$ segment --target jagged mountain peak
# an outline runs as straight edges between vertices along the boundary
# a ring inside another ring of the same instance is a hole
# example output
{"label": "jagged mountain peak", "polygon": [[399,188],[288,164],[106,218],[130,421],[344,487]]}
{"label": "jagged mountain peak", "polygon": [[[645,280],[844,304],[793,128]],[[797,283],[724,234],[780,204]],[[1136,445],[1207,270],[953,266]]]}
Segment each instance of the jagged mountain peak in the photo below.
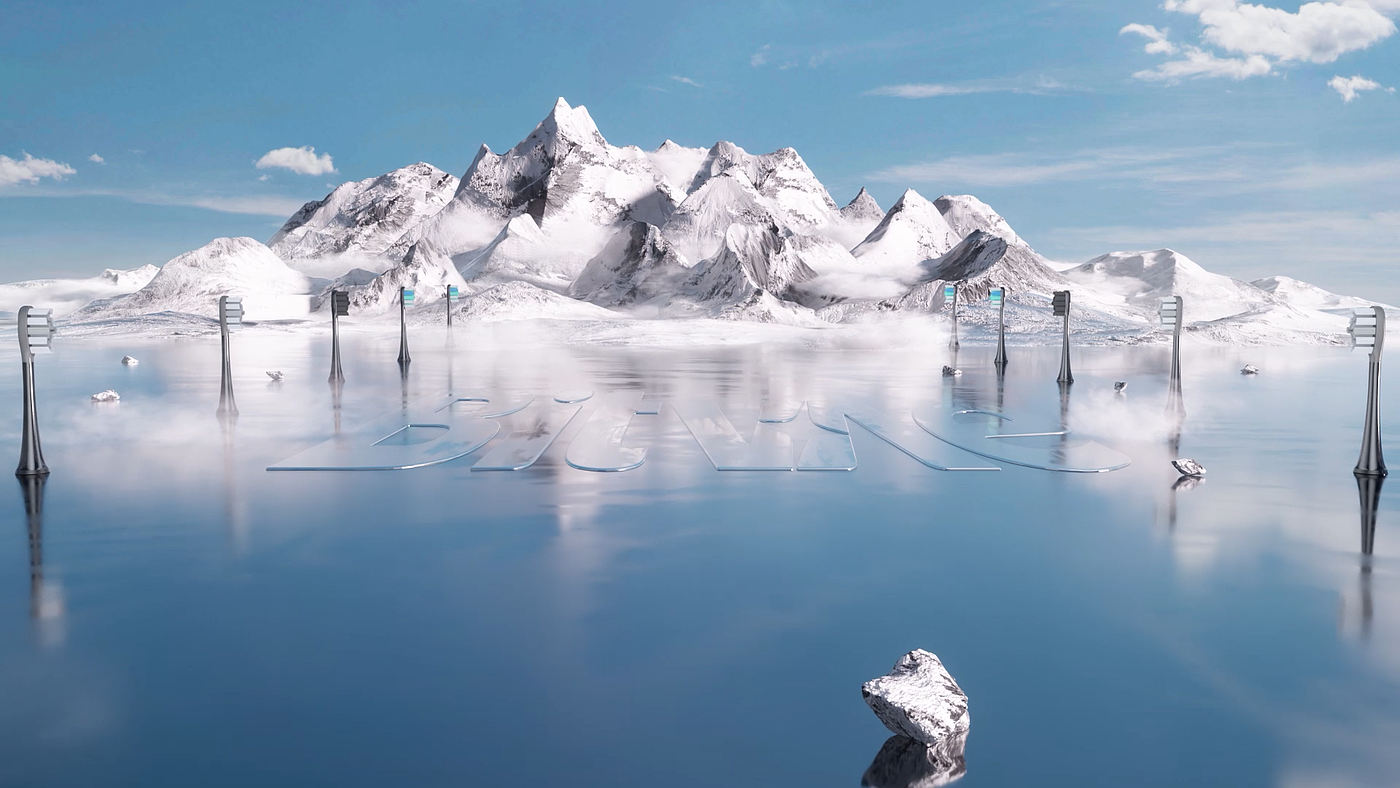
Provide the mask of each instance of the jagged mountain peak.
{"label": "jagged mountain peak", "polygon": [[845,206],[840,211],[841,217],[849,221],[856,221],[873,219],[877,221],[883,218],[885,213],[873,196],[863,187],[862,187],[856,196]]}
{"label": "jagged mountain peak", "polygon": [[557,147],[561,142],[569,145],[607,147],[607,142],[584,106],[571,107],[564,98],[560,96],[549,113],[537,126],[534,132],[518,145],[516,149],[532,147],[536,144],[544,144],[553,155],[558,152]]}
{"label": "jagged mountain peak", "polygon": [[634,222],[615,235],[597,256],[591,259],[577,279],[570,286],[568,295],[602,306],[626,306],[673,293],[690,270],[683,257],[656,226],[643,222]]}
{"label": "jagged mountain peak", "polygon": [[852,254],[861,261],[880,268],[899,278],[911,278],[915,266],[924,261],[942,256],[962,239],[947,222],[934,204],[911,189],[907,189],[866,238],[852,250]]}
{"label": "jagged mountain peak", "polygon": [[971,195],[943,195],[933,202],[952,228],[961,236],[965,237],[974,231],[979,230],[1001,237],[1012,243],[1026,245],[1003,218],[986,203]]}
{"label": "jagged mountain peak", "polygon": [[[428,163],[418,162],[375,177],[342,183],[323,199],[307,203],[269,240],[268,245],[278,256],[311,275],[334,276],[367,258],[382,254],[423,221],[441,210],[458,190],[458,179]],[[348,262],[336,259],[347,255],[362,258]]]}

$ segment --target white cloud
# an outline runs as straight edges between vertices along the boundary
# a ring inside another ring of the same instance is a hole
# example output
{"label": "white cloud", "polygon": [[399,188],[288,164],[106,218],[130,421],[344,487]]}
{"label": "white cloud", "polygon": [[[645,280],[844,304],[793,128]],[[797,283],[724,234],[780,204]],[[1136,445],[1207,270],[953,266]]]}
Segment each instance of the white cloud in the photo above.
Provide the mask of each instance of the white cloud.
{"label": "white cloud", "polygon": [[1297,12],[1234,0],[1164,0],[1164,10],[1196,16],[1204,28],[1201,37],[1205,44],[1238,57],[1223,56],[1210,49],[1196,46],[1179,46],[1168,39],[1168,30],[1137,23],[1124,26],[1119,34],[1137,34],[1149,39],[1144,50],[1153,54],[1176,55],[1180,53],[1185,56],[1133,74],[1137,79],[1172,82],[1185,78],[1227,78],[1239,80],[1271,73],[1277,65],[1289,62],[1331,63],[1344,53],[1362,50],[1396,33],[1396,24],[1380,10],[1400,10],[1400,0],[1346,0],[1302,3]]}
{"label": "white cloud", "polygon": [[258,181],[263,182],[270,180],[271,176],[268,174],[264,174],[258,177]]}
{"label": "white cloud", "polygon": [[88,160],[94,163],[101,164],[106,163],[102,156],[94,153],[88,157]]}
{"label": "white cloud", "polygon": [[772,44],[765,44],[750,57],[750,65],[753,67],[760,67],[766,65],[769,61],[769,55],[772,48]]}
{"label": "white cloud", "polygon": [[1247,55],[1262,55],[1283,61],[1334,62],[1341,54],[1363,49],[1394,34],[1397,26],[1389,19],[1365,0],[1346,0],[1342,2],[1310,2],[1302,4],[1296,14],[1281,9],[1229,0],[1165,0],[1164,8],[1169,11],[1195,15],[1205,27],[1203,39],[1227,51]]}
{"label": "white cloud", "polygon": [[971,94],[989,92],[994,92],[996,88],[982,86],[916,83],[910,84],[883,86],[866,91],[864,95],[881,96],[887,96],[913,99]]}
{"label": "white cloud", "polygon": [[75,174],[76,170],[67,164],[52,160],[35,158],[27,153],[23,153],[23,159],[16,160],[4,155],[0,155],[0,187],[22,183],[37,183],[40,178],[50,178],[54,180],[62,180],[65,176]]}
{"label": "white cloud", "polygon": [[1129,34],[1137,34],[1143,36],[1149,40],[1145,47],[1146,52],[1154,54],[1175,54],[1177,46],[1168,40],[1169,30],[1156,28],[1156,26],[1134,23],[1124,26],[1120,31],[1120,35]]}
{"label": "white cloud", "polygon": [[700,83],[687,77],[674,75],[669,78],[674,81],[684,84],[693,86],[699,88],[704,86]]}
{"label": "white cloud", "polygon": [[335,173],[336,171],[330,154],[316,155],[314,147],[306,146],[299,148],[286,147],[269,151],[254,163],[258,169],[281,168],[305,175],[319,175]]}
{"label": "white cloud", "polygon": [[871,181],[931,185],[939,189],[978,187],[994,188],[1057,182],[1095,181],[1124,181],[1165,186],[1184,184],[1212,183],[1217,186],[1244,181],[1248,170],[1238,159],[1236,150],[1211,145],[1210,147],[1163,149],[1122,148],[1082,151],[1055,158],[1010,154],[957,156],[927,162],[890,167],[867,176]]}
{"label": "white cloud", "polygon": [[[1382,85],[1370,79],[1358,75],[1350,77],[1335,76],[1327,83],[1330,87],[1339,93],[1345,103],[1349,103],[1355,99],[1359,92],[1382,89]],[[1395,88],[1385,88],[1389,92],[1395,92]]]}
{"label": "white cloud", "polygon": [[917,99],[990,93],[1005,93],[1044,94],[1052,92],[1072,91],[1080,89],[1043,75],[1031,80],[1027,78],[964,83],[960,84],[916,83],[882,86],[865,91],[864,95]]}
{"label": "white cloud", "polygon": [[1259,55],[1252,55],[1246,58],[1223,58],[1196,47],[1188,46],[1184,48],[1185,59],[1164,62],[1154,68],[1133,73],[1135,78],[1150,81],[1175,81],[1185,78],[1201,78],[1224,77],[1239,80],[1254,76],[1262,76],[1271,72],[1272,66],[1267,59]]}

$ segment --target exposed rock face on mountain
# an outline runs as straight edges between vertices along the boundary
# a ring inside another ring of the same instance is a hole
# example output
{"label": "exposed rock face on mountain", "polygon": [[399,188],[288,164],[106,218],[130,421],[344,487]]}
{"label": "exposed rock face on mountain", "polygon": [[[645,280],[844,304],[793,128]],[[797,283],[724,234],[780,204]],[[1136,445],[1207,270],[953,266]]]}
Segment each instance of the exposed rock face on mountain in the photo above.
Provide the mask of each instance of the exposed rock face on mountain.
{"label": "exposed rock face on mountain", "polygon": [[356,317],[393,316],[400,286],[415,289],[418,319],[440,319],[447,286],[462,288],[465,319],[556,314],[576,319],[713,317],[809,325],[944,311],[943,281],[958,282],[961,324],[976,329],[999,317],[985,300],[993,285],[1007,290],[1007,329],[1028,336],[1051,327],[1048,296],[1057,289],[1074,292],[1073,327],[1119,341],[1159,341],[1157,298],[1182,294],[1190,335],[1220,341],[1269,341],[1270,337],[1330,342],[1341,338],[1347,310],[1367,303],[1279,276],[1250,284],[1209,273],[1172,250],[1112,253],[1062,273],[1055,270],[988,205],[969,195],[945,195],[932,202],[907,190],[886,214],[864,188],[842,209],[792,148],[754,155],[727,141],[697,149],[667,141],[651,152],[608,144],[586,109],[560,100],[523,141],[499,155],[483,145],[460,181],[423,162],[337,188],[325,198],[306,204],[271,238],[272,250],[248,239],[223,239],[174,260],[157,276],[153,267],[82,280],[57,280],[0,286],[0,311],[28,303],[74,309],[112,319],[176,310],[144,325],[209,327],[207,321],[174,312],[212,313],[219,294],[246,295],[249,318],[304,315],[309,290],[319,306],[330,288],[349,290]]}
{"label": "exposed rock face on mountain", "polygon": [[731,143],[721,141],[712,147],[689,187],[690,193],[702,188],[707,181],[736,169],[742,171],[753,186],[768,202],[784,226],[807,232],[816,231],[837,216],[837,207],[824,187],[793,148],[784,148],[768,154],[754,155]]}
{"label": "exposed rock face on mountain", "polygon": [[863,187],[854,199],[838,212],[834,220],[822,230],[823,234],[837,241],[848,250],[863,241],[879,224],[886,214],[876,201]]}
{"label": "exposed rock face on mountain", "polygon": [[1028,246],[1012,229],[1008,223],[987,204],[970,195],[944,195],[935,200],[934,204],[957,235],[965,237],[974,231],[979,230],[1002,238],[1014,245]]}
{"label": "exposed rock face on mountain", "polygon": [[816,274],[796,256],[776,225],[760,226],[733,224],[727,229],[723,245],[717,254],[698,265],[683,285],[683,290],[701,304],[732,303],[746,299],[754,290],[762,290],[779,297],[786,295],[792,286],[813,278]]}
{"label": "exposed rock face on mountain", "polygon": [[286,262],[313,275],[337,275],[346,269],[347,263],[342,257],[357,258],[361,261],[373,259],[388,249],[407,232],[443,208],[457,190],[459,179],[428,164],[420,162],[374,178],[341,184],[323,199],[307,203],[268,241],[269,248]]}
{"label": "exposed rock face on mountain", "polygon": [[591,260],[570,287],[569,295],[601,306],[612,307],[625,307],[677,292],[680,284],[690,272],[683,259],[657,227],[643,222],[634,222],[620,232]]}
{"label": "exposed rock face on mountain", "polygon": [[698,261],[713,255],[721,246],[726,233],[731,225],[767,226],[776,224],[778,219],[767,200],[760,194],[744,171],[737,167],[705,179],[677,208],[662,227],[662,232],[689,261]]}
{"label": "exposed rock face on mountain", "polygon": [[610,320],[620,318],[618,314],[595,305],[575,300],[563,295],[536,287],[525,282],[513,281],[491,287],[464,297],[454,310],[454,314],[463,320],[489,322],[511,320],[561,319],[566,320]]}
{"label": "exposed rock face on mountain", "polygon": [[1282,303],[1274,295],[1242,281],[1207,272],[1187,257],[1168,248],[1147,252],[1115,252],[1098,257],[1063,273],[1075,285],[1089,288],[1108,299],[1119,298],[1124,305],[1151,319],[1155,319],[1160,298],[1179,294],[1186,300],[1185,321],[1209,321],[1278,306]]}
{"label": "exposed rock face on mountain", "polygon": [[942,256],[961,240],[934,204],[909,188],[900,198],[866,239],[852,250],[853,255],[868,266],[886,275],[912,280],[918,277],[917,268],[919,263]]}
{"label": "exposed rock face on mountain", "polygon": [[671,197],[658,186],[658,177],[647,154],[635,147],[618,148],[608,145],[584,107],[572,108],[561,98],[547,117],[520,143],[500,156],[483,145],[450,203],[407,240],[427,239],[459,264],[495,239],[510,218],[529,214],[547,237],[559,236],[562,242],[579,250],[581,258],[572,274],[576,276],[584,263],[601,249],[616,224],[632,219],[661,225],[675,207]]}
{"label": "exposed rock face on mountain", "polygon": [[414,291],[414,304],[419,305],[447,298],[447,288],[454,285],[465,291],[467,284],[449,258],[434,249],[430,242],[423,240],[413,245],[402,263],[387,270],[363,286],[355,286],[343,281],[338,283],[350,291],[352,309],[356,312],[380,313],[397,311],[400,297],[399,287]]}
{"label": "exposed rock face on mountain", "polygon": [[246,315],[250,320],[305,316],[309,311],[311,282],[306,276],[290,268],[266,246],[252,238],[218,238],[201,248],[181,255],[167,262],[146,286],[128,295],[92,304],[75,314],[73,320],[99,319],[158,312],[177,312],[217,317],[219,296],[243,296]]}
{"label": "exposed rock face on mountain", "polygon": [[685,147],[667,139],[658,148],[647,155],[658,176],[658,185],[678,204],[683,201],[689,192],[697,174],[709,155],[709,149]]}

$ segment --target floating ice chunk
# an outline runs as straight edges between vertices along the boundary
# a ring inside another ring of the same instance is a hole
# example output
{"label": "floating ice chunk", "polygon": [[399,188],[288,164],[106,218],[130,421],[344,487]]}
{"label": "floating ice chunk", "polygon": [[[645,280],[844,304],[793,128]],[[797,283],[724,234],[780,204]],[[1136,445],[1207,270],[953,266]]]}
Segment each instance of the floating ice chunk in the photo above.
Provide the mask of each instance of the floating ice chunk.
{"label": "floating ice chunk", "polygon": [[863,776],[861,785],[873,788],[933,788],[950,784],[963,776],[966,771],[963,741],[957,740],[949,746],[930,747],[902,735],[895,735],[886,741]]}
{"label": "floating ice chunk", "polygon": [[125,355],[121,360],[121,364],[128,366],[135,366],[139,364],[139,360],[134,357],[129,355]]}
{"label": "floating ice chunk", "polygon": [[1259,369],[1252,365],[1247,364],[1241,369],[1240,374],[1245,375],[1259,375]]}
{"label": "floating ice chunk", "polygon": [[868,681],[861,687],[864,699],[884,725],[893,732],[932,747],[961,747],[968,733],[970,722],[967,697],[936,655],[920,648],[901,657],[889,674]]}
{"label": "floating ice chunk", "polygon": [[1193,459],[1187,458],[1180,458],[1172,461],[1172,465],[1178,472],[1184,476],[1193,477],[1198,477],[1206,475],[1206,469],[1199,463]]}
{"label": "floating ice chunk", "polygon": [[942,369],[942,375],[945,377],[950,377],[959,376],[963,374],[961,370],[945,364]]}
{"label": "floating ice chunk", "polygon": [[271,380],[275,382],[279,382],[283,380],[285,374],[281,371],[267,371],[266,373]]}
{"label": "floating ice chunk", "polygon": [[114,390],[109,389],[92,395],[91,400],[99,403],[112,402],[116,402],[120,400],[119,394]]}
{"label": "floating ice chunk", "polygon": [[1127,385],[1127,381],[1118,381],[1114,383],[1114,391],[1120,394],[1124,392]]}

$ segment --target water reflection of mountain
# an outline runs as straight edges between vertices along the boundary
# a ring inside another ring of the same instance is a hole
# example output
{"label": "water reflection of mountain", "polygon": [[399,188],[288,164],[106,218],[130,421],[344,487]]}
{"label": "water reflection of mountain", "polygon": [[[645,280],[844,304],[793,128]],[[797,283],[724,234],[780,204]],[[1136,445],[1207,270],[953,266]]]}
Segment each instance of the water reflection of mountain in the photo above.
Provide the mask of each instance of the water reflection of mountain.
{"label": "water reflection of mountain", "polygon": [[863,776],[860,784],[869,788],[934,788],[955,782],[966,773],[964,750],[966,741],[959,739],[942,747],[929,747],[905,736],[895,735],[886,740]]}

